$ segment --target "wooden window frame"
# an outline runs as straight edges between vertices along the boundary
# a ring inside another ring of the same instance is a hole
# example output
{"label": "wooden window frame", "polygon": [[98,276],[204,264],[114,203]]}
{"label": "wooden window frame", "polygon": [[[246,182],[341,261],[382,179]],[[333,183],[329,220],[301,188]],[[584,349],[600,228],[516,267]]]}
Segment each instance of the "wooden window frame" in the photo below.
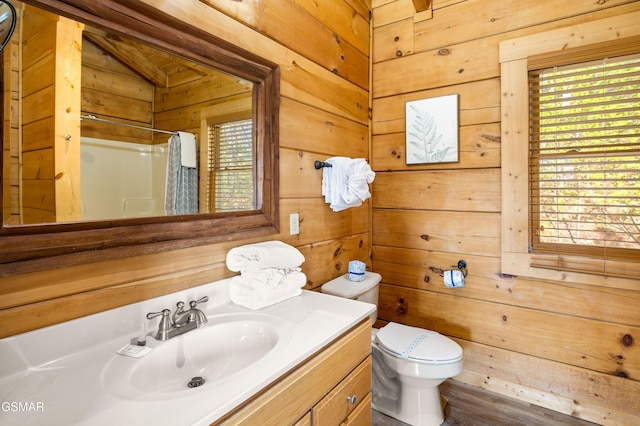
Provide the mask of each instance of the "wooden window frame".
{"label": "wooden window frame", "polygon": [[[529,190],[528,167],[529,134],[528,73],[530,62],[555,64],[580,62],[595,51],[606,52],[612,56],[631,52],[640,43],[640,11],[627,14],[503,41],[500,45],[501,84],[501,124],[502,142],[501,147],[502,201],[502,273],[539,279],[598,285],[618,288],[639,289],[640,260],[612,261],[577,257],[573,258],[566,257],[568,262],[607,262],[606,268],[616,270],[613,275],[562,270],[553,267],[558,261],[558,255],[531,253],[529,233]],[[538,264],[548,262],[549,268],[531,266],[534,262]]]}

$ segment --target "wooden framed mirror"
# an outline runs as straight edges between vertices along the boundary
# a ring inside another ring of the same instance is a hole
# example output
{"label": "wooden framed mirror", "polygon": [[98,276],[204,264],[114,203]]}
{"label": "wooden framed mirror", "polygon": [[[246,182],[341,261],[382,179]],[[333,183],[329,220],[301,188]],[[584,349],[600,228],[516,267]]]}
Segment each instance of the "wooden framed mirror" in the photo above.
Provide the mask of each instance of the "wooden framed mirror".
{"label": "wooden framed mirror", "polygon": [[[75,216],[29,223],[20,212],[16,213],[13,201],[21,191],[11,187],[11,163],[22,164],[22,158],[12,159],[15,151],[5,143],[23,130],[20,126],[12,128],[6,114],[12,110],[11,100],[16,89],[7,66],[6,51],[2,75],[3,87],[3,183],[0,187],[3,217],[0,233],[0,276],[8,276],[22,273],[170,250],[230,240],[277,233],[279,228],[278,199],[279,69],[277,65],[189,25],[140,2],[128,0],[91,2],[72,0],[29,0],[24,3],[62,16],[89,28],[93,43],[98,36],[112,42],[120,38],[154,48],[196,65],[217,70],[246,82],[250,88],[250,97],[236,103],[243,106],[245,120],[247,101],[250,105],[249,114],[255,150],[253,168],[254,181],[253,205],[243,210],[221,211],[200,210],[199,214],[150,215],[145,217],[84,220]],[[76,142],[68,128],[80,129],[80,110],[66,106],[58,115],[62,117],[63,127],[46,127],[62,144]],[[200,117],[200,111],[217,110],[205,102],[189,111],[199,130],[206,117]],[[50,181],[61,181],[76,174],[72,171],[54,170]],[[57,61],[65,61],[62,55]]]}

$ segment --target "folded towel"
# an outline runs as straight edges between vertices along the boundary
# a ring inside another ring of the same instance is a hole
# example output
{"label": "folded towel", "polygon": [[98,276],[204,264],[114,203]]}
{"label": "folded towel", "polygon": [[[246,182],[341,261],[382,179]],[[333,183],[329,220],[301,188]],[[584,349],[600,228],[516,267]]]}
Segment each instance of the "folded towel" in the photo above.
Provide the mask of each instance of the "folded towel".
{"label": "folded towel", "polygon": [[197,146],[196,142],[195,135],[191,133],[179,131],[178,134],[180,138],[181,156],[181,164],[183,167],[196,168],[197,166]]}
{"label": "folded towel", "polygon": [[228,269],[235,272],[270,268],[287,269],[299,267],[305,260],[301,252],[294,247],[280,241],[267,241],[233,248],[227,253],[226,262]]}
{"label": "folded towel", "polygon": [[344,210],[350,207],[358,207],[367,199],[371,196],[368,184],[372,183],[375,177],[375,173],[371,169],[368,163],[363,158],[353,159],[345,157],[333,157],[325,160],[333,166],[323,168],[322,195],[325,196],[325,201],[330,204],[333,211],[339,211]]}
{"label": "folded towel", "polygon": [[233,277],[229,285],[230,298],[233,303],[255,310],[270,306],[301,294],[302,292],[301,288],[306,284],[306,276],[303,272],[297,271],[284,273],[280,282],[274,287],[270,284],[246,273]]}
{"label": "folded towel", "polygon": [[287,269],[273,268],[264,268],[266,269],[252,270],[245,270],[241,271],[241,275],[245,280],[264,283],[267,287],[274,288],[284,283],[284,279],[289,275],[298,272],[302,272],[301,268],[291,268]]}

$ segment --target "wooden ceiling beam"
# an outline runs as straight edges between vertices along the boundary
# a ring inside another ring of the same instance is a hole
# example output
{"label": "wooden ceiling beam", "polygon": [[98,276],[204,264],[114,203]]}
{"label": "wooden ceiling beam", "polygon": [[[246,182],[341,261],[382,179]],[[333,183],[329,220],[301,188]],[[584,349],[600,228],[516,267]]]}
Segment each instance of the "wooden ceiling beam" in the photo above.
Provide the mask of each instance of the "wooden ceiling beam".
{"label": "wooden ceiling beam", "polygon": [[134,47],[122,42],[106,37],[91,33],[85,32],[82,36],[115,58],[123,63],[146,79],[153,83],[157,87],[166,88],[168,84],[168,77],[166,72],[161,68],[152,63],[145,55]]}

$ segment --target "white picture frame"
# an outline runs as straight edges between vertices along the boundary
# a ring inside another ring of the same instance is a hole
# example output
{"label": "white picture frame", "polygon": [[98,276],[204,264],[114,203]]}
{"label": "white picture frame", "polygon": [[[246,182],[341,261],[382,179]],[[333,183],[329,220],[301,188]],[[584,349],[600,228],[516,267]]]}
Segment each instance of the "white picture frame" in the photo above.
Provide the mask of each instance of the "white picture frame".
{"label": "white picture frame", "polygon": [[406,102],[405,114],[406,118],[406,150],[405,160],[407,165],[458,162],[459,158],[458,137],[459,132],[458,121],[458,94],[453,94],[434,98]]}

